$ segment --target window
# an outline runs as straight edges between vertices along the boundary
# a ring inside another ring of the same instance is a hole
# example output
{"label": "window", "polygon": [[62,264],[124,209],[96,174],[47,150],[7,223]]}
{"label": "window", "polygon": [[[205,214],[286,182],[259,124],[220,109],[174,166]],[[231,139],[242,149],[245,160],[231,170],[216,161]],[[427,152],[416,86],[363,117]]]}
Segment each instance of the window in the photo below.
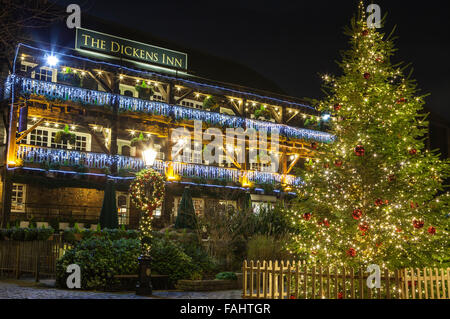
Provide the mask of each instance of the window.
{"label": "window", "polygon": [[131,147],[127,145],[126,145],[122,146],[122,148],[121,155],[126,156],[131,156]]}
{"label": "window", "polygon": [[226,200],[220,200],[219,203],[219,205],[222,205],[225,209],[229,210],[236,209],[237,207],[236,201]]}
{"label": "window", "polygon": [[31,132],[30,137],[29,143],[30,145],[39,146],[48,147],[49,136],[49,132],[45,130],[40,129],[36,129]]}
{"label": "window", "polygon": [[13,184],[12,191],[12,203],[11,210],[14,212],[25,212],[25,208],[26,190],[26,185],[20,184]]}
{"label": "window", "polygon": [[53,78],[54,71],[46,68],[40,68],[39,70],[35,71],[35,73],[34,78],[38,80],[52,82]]}
{"label": "window", "polygon": [[56,134],[60,129],[49,128],[45,128],[39,127],[31,132],[27,138],[27,144],[35,146],[47,147],[51,148],[62,149],[71,149],[81,151],[91,151],[91,138],[89,134],[80,133],[76,132],[76,141],[75,145],[70,145],[66,142],[56,143],[55,140]]}
{"label": "window", "polygon": [[264,210],[268,210],[273,208],[273,204],[268,202],[252,202],[252,207],[253,211],[255,214],[259,214],[260,212]]}
{"label": "window", "polygon": [[118,217],[119,225],[128,225],[129,223],[129,215],[130,201],[130,197],[129,195],[125,193],[117,192],[117,201]]}
{"label": "window", "polygon": [[[200,198],[192,198],[194,209],[196,213],[197,216],[201,216],[204,214],[204,210],[205,204],[204,199]],[[178,208],[181,201],[182,197],[176,197],[174,200],[174,216],[177,216],[178,214]]]}
{"label": "window", "polygon": [[158,94],[154,94],[153,96],[153,100],[159,101],[163,101],[163,97],[162,96]]}

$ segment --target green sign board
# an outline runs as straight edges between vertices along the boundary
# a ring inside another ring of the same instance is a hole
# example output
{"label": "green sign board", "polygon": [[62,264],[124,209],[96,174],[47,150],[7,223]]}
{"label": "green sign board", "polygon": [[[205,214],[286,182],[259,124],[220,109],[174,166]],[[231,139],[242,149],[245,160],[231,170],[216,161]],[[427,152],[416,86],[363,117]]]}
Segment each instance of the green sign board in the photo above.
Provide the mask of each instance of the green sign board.
{"label": "green sign board", "polygon": [[76,31],[76,35],[75,48],[78,50],[85,50],[110,56],[116,58],[129,60],[146,64],[152,64],[171,68],[187,70],[187,54],[167,49],[138,42],[90,30],[78,28]]}

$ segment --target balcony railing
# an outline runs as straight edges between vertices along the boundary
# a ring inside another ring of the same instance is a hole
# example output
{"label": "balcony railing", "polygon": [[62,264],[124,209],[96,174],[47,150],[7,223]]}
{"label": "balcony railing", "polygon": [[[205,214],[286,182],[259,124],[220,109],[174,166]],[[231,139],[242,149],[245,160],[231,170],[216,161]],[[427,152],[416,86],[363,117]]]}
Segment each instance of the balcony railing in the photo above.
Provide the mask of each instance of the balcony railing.
{"label": "balcony railing", "polygon": [[228,115],[219,113],[179,106],[158,102],[145,100],[114,94],[69,86],[55,83],[36,80],[17,76],[13,76],[8,79],[7,84],[12,84],[13,77],[23,93],[41,95],[53,100],[72,101],[83,104],[90,105],[98,105],[102,106],[114,104],[118,98],[119,109],[122,111],[141,112],[156,115],[161,115],[167,117],[171,116],[178,120],[197,120],[217,125],[235,128],[252,128],[258,131],[265,131],[269,133],[277,133],[286,137],[326,143],[333,141],[333,135],[323,132],[293,127],[285,125]]}
{"label": "balcony railing", "polygon": [[[114,156],[105,154],[88,152],[82,152],[73,150],[55,149],[46,148],[35,146],[28,146],[20,145],[18,152],[18,158],[22,160],[25,167],[35,163],[37,164],[46,163],[50,165],[57,164],[62,167],[71,167],[80,166],[92,169],[104,169],[109,168],[116,160],[118,169],[124,169],[136,172],[146,167],[142,159],[118,155]],[[194,164],[190,164],[175,162],[166,162],[157,160],[154,164],[153,168],[163,174],[168,174],[169,168],[173,169],[174,176],[179,176],[185,178],[202,178],[206,180],[223,180],[229,182],[239,183],[244,176],[251,182],[257,184],[269,184],[284,183],[293,186],[298,186],[302,182],[300,178],[290,175],[285,175],[274,173],[250,171]]]}

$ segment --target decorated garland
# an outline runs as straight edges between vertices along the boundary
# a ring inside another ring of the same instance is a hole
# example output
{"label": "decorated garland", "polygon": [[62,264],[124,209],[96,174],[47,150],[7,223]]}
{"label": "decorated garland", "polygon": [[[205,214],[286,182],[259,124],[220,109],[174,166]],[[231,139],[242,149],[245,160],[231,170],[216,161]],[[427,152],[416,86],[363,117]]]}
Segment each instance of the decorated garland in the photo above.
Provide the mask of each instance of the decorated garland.
{"label": "decorated garland", "polygon": [[132,200],[138,209],[140,209],[143,213],[147,214],[151,217],[156,208],[161,205],[164,197],[165,191],[165,183],[164,179],[161,174],[156,171],[152,169],[146,169],[139,172],[130,187],[130,191]]}

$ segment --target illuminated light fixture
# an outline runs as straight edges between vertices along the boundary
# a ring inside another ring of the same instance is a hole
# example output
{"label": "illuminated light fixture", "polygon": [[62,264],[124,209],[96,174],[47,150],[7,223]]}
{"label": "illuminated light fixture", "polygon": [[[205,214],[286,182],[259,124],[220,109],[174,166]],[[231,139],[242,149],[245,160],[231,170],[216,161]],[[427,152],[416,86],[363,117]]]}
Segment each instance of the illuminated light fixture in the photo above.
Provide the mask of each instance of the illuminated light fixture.
{"label": "illuminated light fixture", "polygon": [[50,55],[46,57],[46,61],[47,63],[50,67],[54,67],[58,65],[59,61],[59,60],[56,56],[52,55]]}
{"label": "illuminated light fixture", "polygon": [[179,91],[182,89],[179,87],[176,88],[178,92]]}
{"label": "illuminated light fixture", "polygon": [[38,121],[37,120],[37,118],[35,117],[31,120],[34,122]]}
{"label": "illuminated light fixture", "polygon": [[138,79],[136,79],[136,83],[139,83],[141,81]]}
{"label": "illuminated light fixture", "polygon": [[59,124],[55,124],[55,127],[58,128],[59,126]]}
{"label": "illuminated light fixture", "polygon": [[51,125],[49,124],[51,123],[47,122],[45,124],[47,127]]}
{"label": "illuminated light fixture", "polygon": [[166,175],[168,181],[177,181],[181,178],[174,173],[173,164],[171,163],[168,168]]}
{"label": "illuminated light fixture", "polygon": [[252,186],[252,184],[249,179],[247,175],[247,173],[245,173],[241,179],[241,183],[242,187],[247,188],[251,188]]}
{"label": "illuminated light fixture", "polygon": [[119,77],[120,80],[123,80],[124,78],[123,74],[122,76],[121,74]]}
{"label": "illuminated light fixture", "polygon": [[146,166],[147,167],[151,167],[154,165],[157,155],[157,151],[151,148],[150,148],[148,149],[147,149],[142,152],[144,162]]}
{"label": "illuminated light fixture", "polygon": [[201,97],[200,96],[199,92],[198,94],[197,92],[195,96],[197,97],[195,98],[197,98]]}
{"label": "illuminated light fixture", "polygon": [[256,105],[256,103],[252,103],[252,106],[255,107]]}
{"label": "illuminated light fixture", "polygon": [[102,71],[98,71],[97,73],[100,77],[102,75]]}
{"label": "illuminated light fixture", "polygon": [[322,116],[322,120],[324,121],[328,121],[331,117],[330,114],[325,114]]}
{"label": "illuminated light fixture", "polygon": [[72,125],[71,128],[72,130],[76,130],[76,126],[74,125]]}
{"label": "illuminated light fixture", "polygon": [[136,133],[135,131],[131,131],[130,133],[133,137]]}
{"label": "illuminated light fixture", "polygon": [[81,74],[83,76],[85,76],[86,72],[85,74],[85,71],[82,71]]}
{"label": "illuminated light fixture", "polygon": [[97,126],[94,126],[93,129],[95,131],[98,129]]}

